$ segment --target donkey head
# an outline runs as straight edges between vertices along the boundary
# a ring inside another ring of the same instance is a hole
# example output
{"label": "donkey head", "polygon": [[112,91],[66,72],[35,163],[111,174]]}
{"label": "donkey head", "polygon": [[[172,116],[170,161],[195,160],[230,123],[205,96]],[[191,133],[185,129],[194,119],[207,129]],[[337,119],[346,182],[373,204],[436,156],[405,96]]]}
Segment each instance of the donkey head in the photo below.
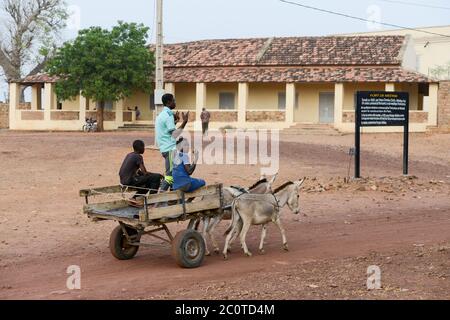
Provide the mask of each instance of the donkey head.
{"label": "donkey head", "polygon": [[301,179],[303,180],[296,181],[287,188],[288,192],[288,197],[287,204],[294,214],[299,214],[300,212],[300,203],[299,199],[300,197],[299,195],[300,189],[303,184],[305,180],[306,179]]}

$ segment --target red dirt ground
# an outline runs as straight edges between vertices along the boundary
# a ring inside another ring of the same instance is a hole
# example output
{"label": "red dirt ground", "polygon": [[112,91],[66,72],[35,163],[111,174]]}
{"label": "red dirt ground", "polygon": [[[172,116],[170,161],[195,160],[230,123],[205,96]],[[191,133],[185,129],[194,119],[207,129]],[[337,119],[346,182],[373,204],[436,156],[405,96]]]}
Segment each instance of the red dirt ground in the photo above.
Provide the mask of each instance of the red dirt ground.
{"label": "red dirt ground", "polygon": [[[283,136],[280,148],[280,174],[277,185],[289,180],[308,176],[301,196],[303,215],[295,216],[285,209],[282,214],[290,247],[290,252],[282,252],[280,235],[272,225],[269,229],[265,255],[258,255],[257,250],[260,228],[252,227],[247,242],[254,256],[247,259],[236,244],[227,262],[220,256],[207,257],[202,268],[187,270],[178,268],[170,255],[170,248],[164,245],[141,249],[133,261],[116,261],[108,250],[109,235],[116,224],[109,222],[93,223],[82,214],[83,199],[78,197],[78,189],[117,184],[117,170],[133,139],[142,138],[149,143],[153,140],[149,134],[140,132],[91,134],[73,133],[23,133],[2,131],[0,137],[0,299],[322,299],[450,299],[450,135],[411,135],[411,174],[418,178],[401,178],[401,134],[363,135],[362,174],[373,178],[347,184],[342,181],[348,170],[348,149],[352,144],[352,136]],[[257,166],[237,166],[201,165],[195,174],[211,183],[250,185],[260,176]],[[382,290],[367,291],[367,267],[378,264],[382,272]],[[81,290],[69,291],[66,286],[66,268],[78,264],[81,268]],[[147,166],[151,171],[162,171],[162,160],[158,152],[149,150],[145,155]],[[218,236],[226,229],[228,221],[219,226]],[[173,231],[181,230],[185,224],[171,226]]]}

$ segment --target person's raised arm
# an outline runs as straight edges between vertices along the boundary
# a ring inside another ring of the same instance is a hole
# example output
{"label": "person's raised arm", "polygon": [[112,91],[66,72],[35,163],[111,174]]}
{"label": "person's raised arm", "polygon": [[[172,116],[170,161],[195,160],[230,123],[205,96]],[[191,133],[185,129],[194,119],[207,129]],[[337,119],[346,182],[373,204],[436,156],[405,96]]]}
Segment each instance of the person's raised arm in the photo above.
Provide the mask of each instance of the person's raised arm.
{"label": "person's raised arm", "polygon": [[176,139],[181,135],[183,131],[189,120],[189,116],[190,112],[189,111],[186,113],[182,112],[182,119],[183,121],[179,128],[173,131],[172,134],[173,138]]}

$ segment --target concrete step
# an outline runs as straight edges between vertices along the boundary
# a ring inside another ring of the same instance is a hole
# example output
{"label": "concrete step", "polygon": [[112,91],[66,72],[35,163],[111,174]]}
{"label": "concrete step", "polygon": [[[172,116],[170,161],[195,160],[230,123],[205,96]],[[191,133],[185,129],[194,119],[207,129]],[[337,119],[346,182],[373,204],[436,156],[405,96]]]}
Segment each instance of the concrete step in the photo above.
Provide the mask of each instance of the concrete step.
{"label": "concrete step", "polygon": [[152,124],[124,124],[124,126],[118,128],[119,131],[147,131],[154,130],[155,126]]}
{"label": "concrete step", "polygon": [[291,135],[341,135],[338,130],[334,129],[331,125],[325,124],[297,124],[295,125],[282,131],[282,134]]}

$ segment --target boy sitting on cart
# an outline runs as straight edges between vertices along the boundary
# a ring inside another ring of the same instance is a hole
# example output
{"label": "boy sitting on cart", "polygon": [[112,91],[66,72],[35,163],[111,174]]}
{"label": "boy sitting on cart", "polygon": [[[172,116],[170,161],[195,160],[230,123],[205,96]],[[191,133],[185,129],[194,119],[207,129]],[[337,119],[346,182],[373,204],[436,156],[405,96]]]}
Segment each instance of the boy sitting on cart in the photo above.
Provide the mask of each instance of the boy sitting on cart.
{"label": "boy sitting on cart", "polygon": [[[133,152],[128,154],[125,158],[119,171],[120,181],[121,185],[140,188],[132,199],[136,199],[140,195],[146,195],[147,193],[154,194],[158,191],[163,175],[148,172],[144,164],[143,155],[145,151],[145,143],[141,140],[136,140],[133,144]],[[137,201],[133,200],[129,202],[132,205],[139,206],[143,205],[143,201]]]}
{"label": "boy sitting on cart", "polygon": [[194,158],[193,158],[192,162],[188,153],[189,149],[189,143],[182,136],[177,142],[177,147],[176,154],[174,155],[172,176],[174,181],[173,184],[173,190],[180,190],[187,193],[190,193],[195,191],[206,185],[206,182],[202,179],[197,179],[191,177],[195,170],[199,155],[198,150],[193,153]]}

